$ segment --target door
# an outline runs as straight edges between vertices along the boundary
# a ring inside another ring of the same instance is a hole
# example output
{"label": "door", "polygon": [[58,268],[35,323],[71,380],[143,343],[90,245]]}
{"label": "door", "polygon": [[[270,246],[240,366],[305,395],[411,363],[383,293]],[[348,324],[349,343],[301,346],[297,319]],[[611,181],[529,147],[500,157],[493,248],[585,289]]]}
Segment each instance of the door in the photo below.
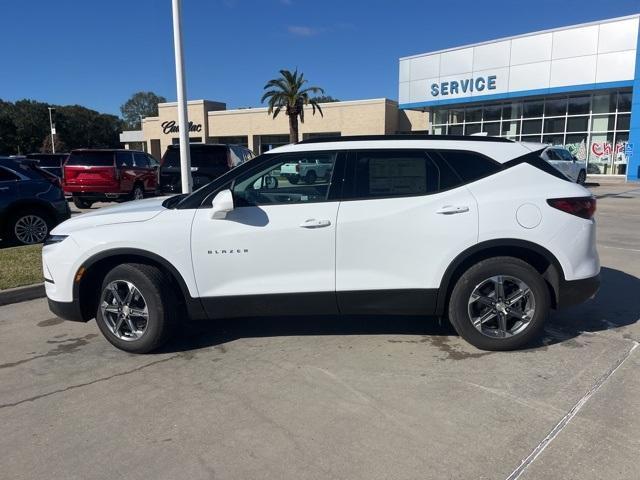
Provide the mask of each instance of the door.
{"label": "door", "polygon": [[344,199],[339,209],[336,245],[336,288],[340,312],[352,314],[383,313],[425,314],[435,311],[437,293],[444,270],[457,255],[477,242],[478,230],[478,211],[475,199],[443,158],[417,150],[376,150],[355,152],[348,158]]}
{"label": "door", "polygon": [[[335,296],[335,234],[341,182],[339,178],[318,179],[314,184],[293,185],[280,174],[280,167],[285,163],[309,158],[314,153],[276,154],[242,173],[233,182],[234,209],[223,219],[211,219],[211,208],[199,208],[192,227],[192,261],[199,294],[210,317],[283,314],[332,314],[337,312]],[[331,157],[334,164],[339,155],[333,152]],[[210,205],[211,197],[204,202]]]}
{"label": "door", "polygon": [[580,166],[568,150],[562,149],[558,149],[557,152],[561,160],[564,165],[563,171],[571,180],[576,181],[579,173]]}
{"label": "door", "polygon": [[134,164],[133,152],[119,151],[116,154],[116,169],[119,175],[120,181],[120,193],[127,193],[133,191],[133,186],[137,176],[137,170]]}
{"label": "door", "polygon": [[143,182],[145,191],[154,191],[156,187],[156,171],[150,163],[149,157],[144,152],[134,152],[134,161],[137,178]]}
{"label": "door", "polygon": [[568,177],[570,173],[568,170],[568,162],[562,159],[560,155],[558,150],[552,148],[548,148],[544,153],[544,155],[549,163],[562,173]]}

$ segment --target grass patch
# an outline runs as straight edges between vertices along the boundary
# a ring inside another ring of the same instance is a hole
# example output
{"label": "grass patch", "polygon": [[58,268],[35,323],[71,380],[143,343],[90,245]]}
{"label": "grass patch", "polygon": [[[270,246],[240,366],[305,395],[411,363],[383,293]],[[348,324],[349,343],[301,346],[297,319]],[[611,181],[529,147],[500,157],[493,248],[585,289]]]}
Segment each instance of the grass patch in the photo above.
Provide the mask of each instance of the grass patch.
{"label": "grass patch", "polygon": [[0,290],[43,282],[41,256],[42,245],[33,245],[0,249]]}

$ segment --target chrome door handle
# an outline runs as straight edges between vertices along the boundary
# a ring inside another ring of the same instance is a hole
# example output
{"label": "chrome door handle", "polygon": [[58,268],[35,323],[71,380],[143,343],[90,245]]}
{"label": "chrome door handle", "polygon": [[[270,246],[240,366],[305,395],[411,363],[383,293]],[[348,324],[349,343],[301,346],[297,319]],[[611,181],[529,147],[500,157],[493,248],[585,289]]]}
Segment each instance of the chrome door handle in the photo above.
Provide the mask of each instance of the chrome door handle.
{"label": "chrome door handle", "polygon": [[464,213],[469,211],[469,207],[467,206],[462,206],[446,205],[437,210],[436,213],[446,215],[456,214],[460,213]]}
{"label": "chrome door handle", "polygon": [[328,220],[324,220],[308,219],[304,221],[299,225],[299,226],[303,228],[309,228],[309,229],[326,227],[331,225],[331,222]]}

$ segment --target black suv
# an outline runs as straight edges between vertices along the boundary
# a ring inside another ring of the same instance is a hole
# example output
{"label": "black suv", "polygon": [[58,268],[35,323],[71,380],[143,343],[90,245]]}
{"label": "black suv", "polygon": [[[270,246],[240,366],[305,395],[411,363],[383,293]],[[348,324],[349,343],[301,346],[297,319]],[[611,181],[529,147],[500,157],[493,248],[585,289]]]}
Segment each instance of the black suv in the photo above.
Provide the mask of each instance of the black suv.
{"label": "black suv", "polygon": [[38,243],[44,241],[50,230],[58,224],[70,217],[70,210],[61,187],[59,178],[39,167],[37,161],[26,159],[8,158],[0,157],[0,236],[5,243],[22,245]]}
{"label": "black suv", "polygon": [[32,153],[25,155],[27,159],[37,160],[39,167],[48,172],[53,174],[59,178],[62,178],[63,174],[62,172],[64,163],[68,157],[69,153]]}
{"label": "black suv", "polygon": [[[254,154],[248,148],[237,145],[215,144],[198,144],[192,143],[190,147],[192,177],[194,190],[210,182],[235,167],[253,158]],[[170,145],[162,157],[160,171],[160,192],[165,194],[181,193],[180,153],[179,145]]]}

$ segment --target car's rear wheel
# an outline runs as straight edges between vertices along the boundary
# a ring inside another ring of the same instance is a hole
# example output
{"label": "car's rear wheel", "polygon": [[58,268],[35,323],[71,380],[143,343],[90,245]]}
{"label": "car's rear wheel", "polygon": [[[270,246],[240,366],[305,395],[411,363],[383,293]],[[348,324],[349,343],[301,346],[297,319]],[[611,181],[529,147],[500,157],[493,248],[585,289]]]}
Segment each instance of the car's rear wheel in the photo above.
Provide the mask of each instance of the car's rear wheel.
{"label": "car's rear wheel", "polygon": [[82,197],[79,197],[74,195],[72,198],[74,204],[77,208],[82,209],[90,209],[93,204],[94,203]]}
{"label": "car's rear wheel", "polygon": [[309,184],[313,184],[315,183],[317,179],[317,175],[315,171],[314,170],[310,170],[304,177],[305,183]]}
{"label": "car's rear wheel", "polygon": [[586,179],[586,171],[584,170],[580,170],[580,171],[577,178],[577,183],[581,185],[582,185],[585,183]]}
{"label": "car's rear wheel", "polygon": [[96,316],[98,326],[107,340],[119,349],[133,353],[148,353],[162,346],[170,336],[178,312],[176,296],[171,283],[165,274],[155,267],[143,264],[124,264],[116,267],[109,272],[103,281]]}
{"label": "car's rear wheel", "polygon": [[7,223],[6,231],[4,236],[10,245],[27,245],[40,243],[44,241],[52,227],[50,216],[40,209],[22,209],[11,214]]}
{"label": "car's rear wheel", "polygon": [[287,178],[287,179],[291,184],[296,185],[298,184],[300,179],[298,175],[289,175]]}
{"label": "car's rear wheel", "polygon": [[495,257],[480,262],[468,269],[459,279],[455,285],[449,301],[449,318],[456,331],[467,341],[478,348],[485,350],[513,350],[526,345],[539,335],[550,310],[550,295],[546,283],[538,271],[522,260],[511,257]]}

